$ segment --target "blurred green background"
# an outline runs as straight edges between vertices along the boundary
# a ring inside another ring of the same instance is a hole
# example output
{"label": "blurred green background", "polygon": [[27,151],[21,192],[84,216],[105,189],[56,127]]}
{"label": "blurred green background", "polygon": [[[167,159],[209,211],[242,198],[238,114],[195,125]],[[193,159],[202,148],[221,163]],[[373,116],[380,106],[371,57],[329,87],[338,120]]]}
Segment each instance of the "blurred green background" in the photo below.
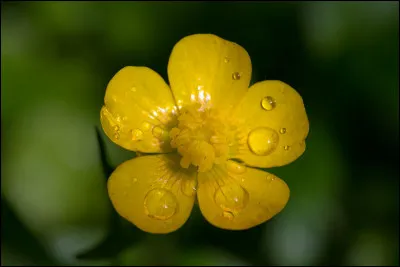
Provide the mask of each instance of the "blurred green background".
{"label": "blurred green background", "polygon": [[[79,265],[336,265],[399,265],[399,153],[399,85],[398,81],[399,61],[399,2],[258,2],[12,2],[1,2],[1,265]],[[270,221],[252,229],[238,232],[217,229],[205,221],[198,209],[194,210],[188,222],[178,231],[168,235],[153,235],[142,232],[117,216],[110,204],[106,191],[106,180],[110,171],[135,155],[111,143],[99,126],[99,114],[107,83],[118,70],[127,65],[151,67],[167,79],[168,58],[175,43],[183,37],[195,33],[212,33],[243,46],[251,56],[253,67],[253,82],[269,79],[278,79],[290,84],[302,95],[310,121],[310,130],[305,154],[292,164],[271,171],[285,180],[291,189],[291,198],[286,208]]]}

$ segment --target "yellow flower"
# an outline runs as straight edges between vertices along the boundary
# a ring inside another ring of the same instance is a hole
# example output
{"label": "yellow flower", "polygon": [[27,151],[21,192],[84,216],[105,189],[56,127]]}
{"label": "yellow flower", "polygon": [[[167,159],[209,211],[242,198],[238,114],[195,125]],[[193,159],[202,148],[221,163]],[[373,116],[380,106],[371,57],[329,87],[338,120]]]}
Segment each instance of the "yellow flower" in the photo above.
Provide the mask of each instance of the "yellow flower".
{"label": "yellow flower", "polygon": [[113,142],[129,150],[150,154],[137,157],[119,165],[108,180],[108,190],[113,206],[119,214],[142,230],[152,233],[166,233],[174,231],[181,227],[190,215],[196,196],[202,213],[211,224],[224,229],[239,230],[250,228],[268,220],[281,211],[288,201],[290,192],[286,183],[278,177],[253,167],[267,168],[286,165],[298,158],[305,151],[305,139],[309,130],[309,124],[301,96],[290,86],[280,81],[261,81],[249,87],[252,69],[249,55],[242,47],[211,34],[197,34],[183,38],[174,47],[169,60],[168,69],[169,87],[157,73],[146,67],[124,67],[112,78],[107,87],[104,100],[105,104],[101,110],[101,123],[106,134]]}

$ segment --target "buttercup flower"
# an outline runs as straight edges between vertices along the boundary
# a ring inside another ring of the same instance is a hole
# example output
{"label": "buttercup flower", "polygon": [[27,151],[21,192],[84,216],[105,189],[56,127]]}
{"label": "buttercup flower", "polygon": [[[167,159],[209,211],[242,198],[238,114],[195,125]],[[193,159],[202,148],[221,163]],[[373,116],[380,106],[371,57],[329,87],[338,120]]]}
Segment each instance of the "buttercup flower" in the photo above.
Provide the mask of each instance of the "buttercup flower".
{"label": "buttercup flower", "polygon": [[196,196],[202,213],[211,224],[224,229],[237,230],[247,229],[267,221],[282,210],[288,201],[290,192],[286,183],[274,175],[258,169],[286,165],[298,158],[305,150],[305,140],[309,130],[309,124],[301,96],[290,86],[280,81],[261,81],[249,87],[252,69],[249,55],[241,46],[211,34],[197,34],[183,38],[173,48],[168,65],[169,87],[160,75],[146,67],[124,67],[112,78],[107,87],[104,100],[105,104],[101,110],[101,123],[106,135],[115,143],[129,150],[140,152],[140,156],[122,163],[112,174],[108,181],[108,190],[113,206],[119,214],[142,230],[152,233],[166,233],[174,231],[183,225],[190,215]]}

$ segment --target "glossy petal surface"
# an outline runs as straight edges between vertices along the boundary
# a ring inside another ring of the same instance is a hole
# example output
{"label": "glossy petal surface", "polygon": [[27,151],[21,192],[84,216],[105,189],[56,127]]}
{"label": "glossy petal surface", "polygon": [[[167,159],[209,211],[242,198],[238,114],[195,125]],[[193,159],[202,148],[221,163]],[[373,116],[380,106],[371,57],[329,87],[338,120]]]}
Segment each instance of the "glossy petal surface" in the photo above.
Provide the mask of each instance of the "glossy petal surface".
{"label": "glossy petal surface", "polygon": [[210,34],[196,34],[181,39],[174,47],[169,60],[168,69],[169,82],[175,98],[177,105],[181,107],[195,103],[199,103],[204,107],[212,107],[226,114],[242,99],[248,88],[251,76],[251,60],[246,50],[237,44],[225,40],[217,36]]}
{"label": "glossy petal surface", "polygon": [[166,152],[171,151],[169,140],[168,131],[176,124],[175,105],[172,94],[168,86],[159,74],[148,68],[144,67],[131,67],[129,66],[122,69],[112,78],[107,87],[104,100],[105,104],[101,110],[101,123],[104,130],[108,137],[115,143],[129,150],[151,153],[158,152]]}
{"label": "glossy petal surface", "polygon": [[280,81],[263,81],[253,85],[233,113],[232,118],[231,125],[237,127],[235,144],[231,150],[231,158],[240,159],[250,166],[261,167],[265,168],[285,165],[297,159],[305,150],[305,140],[309,131],[309,123],[301,96],[290,86]]}
{"label": "glossy petal surface", "polygon": [[282,210],[288,201],[290,193],[289,189],[285,182],[272,174],[259,170],[247,167],[233,161],[227,161],[226,164],[217,165],[209,172],[203,173],[199,173],[198,199],[201,211],[207,220],[216,227],[232,230],[242,230],[250,228],[267,221]]}
{"label": "glossy petal surface", "polygon": [[196,186],[196,172],[191,169],[182,169],[179,165],[179,157],[175,154],[155,155],[138,157],[123,163],[113,172],[108,182],[108,190],[113,206],[120,215],[144,231],[152,233],[168,233],[176,230],[182,226],[188,218],[192,209],[194,203]]}

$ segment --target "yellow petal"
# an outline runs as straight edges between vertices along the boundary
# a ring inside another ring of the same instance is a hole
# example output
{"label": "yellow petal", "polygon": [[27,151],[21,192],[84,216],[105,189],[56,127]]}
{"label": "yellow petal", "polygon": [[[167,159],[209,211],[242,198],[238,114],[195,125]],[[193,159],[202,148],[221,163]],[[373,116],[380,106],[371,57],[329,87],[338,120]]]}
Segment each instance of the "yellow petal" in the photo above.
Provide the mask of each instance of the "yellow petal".
{"label": "yellow petal", "polygon": [[244,161],[247,165],[266,168],[285,165],[297,159],[305,150],[305,140],[309,131],[309,123],[301,96],[292,88],[288,85],[280,81],[264,81],[255,84],[249,88],[248,92],[235,110],[231,117],[232,119],[231,124],[237,126],[236,141],[236,145],[232,147],[231,154],[231,158],[235,158]]}
{"label": "yellow petal", "polygon": [[220,228],[232,230],[242,230],[250,228],[260,224],[268,220],[281,211],[287,203],[290,193],[289,189],[285,182],[272,174],[260,170],[247,167],[233,161],[227,161],[226,164],[216,165],[211,171],[198,174],[198,199],[201,212],[210,223]]}
{"label": "yellow petal", "polygon": [[222,112],[227,112],[239,102],[247,90],[251,76],[251,60],[246,50],[239,45],[211,34],[196,34],[181,39],[174,47],[169,60],[168,69],[169,82],[178,106],[182,107],[195,103],[199,103],[204,107],[212,107],[217,108]]}
{"label": "yellow petal", "polygon": [[169,142],[168,132],[176,123],[176,118],[175,114],[176,110],[175,103],[171,92],[168,86],[159,74],[148,68],[144,67],[133,67],[129,66],[122,69],[112,78],[107,87],[104,100],[105,104],[101,110],[101,123],[104,130],[107,135],[112,141],[128,150],[144,152],[150,153],[155,152],[167,152],[171,150]]}
{"label": "yellow petal", "polygon": [[194,203],[196,186],[196,171],[192,169],[181,169],[179,163],[179,156],[175,154],[164,154],[138,157],[123,163],[113,172],[108,181],[108,190],[113,206],[120,215],[144,231],[152,233],[168,233],[176,230],[182,226],[188,218],[192,209]]}

